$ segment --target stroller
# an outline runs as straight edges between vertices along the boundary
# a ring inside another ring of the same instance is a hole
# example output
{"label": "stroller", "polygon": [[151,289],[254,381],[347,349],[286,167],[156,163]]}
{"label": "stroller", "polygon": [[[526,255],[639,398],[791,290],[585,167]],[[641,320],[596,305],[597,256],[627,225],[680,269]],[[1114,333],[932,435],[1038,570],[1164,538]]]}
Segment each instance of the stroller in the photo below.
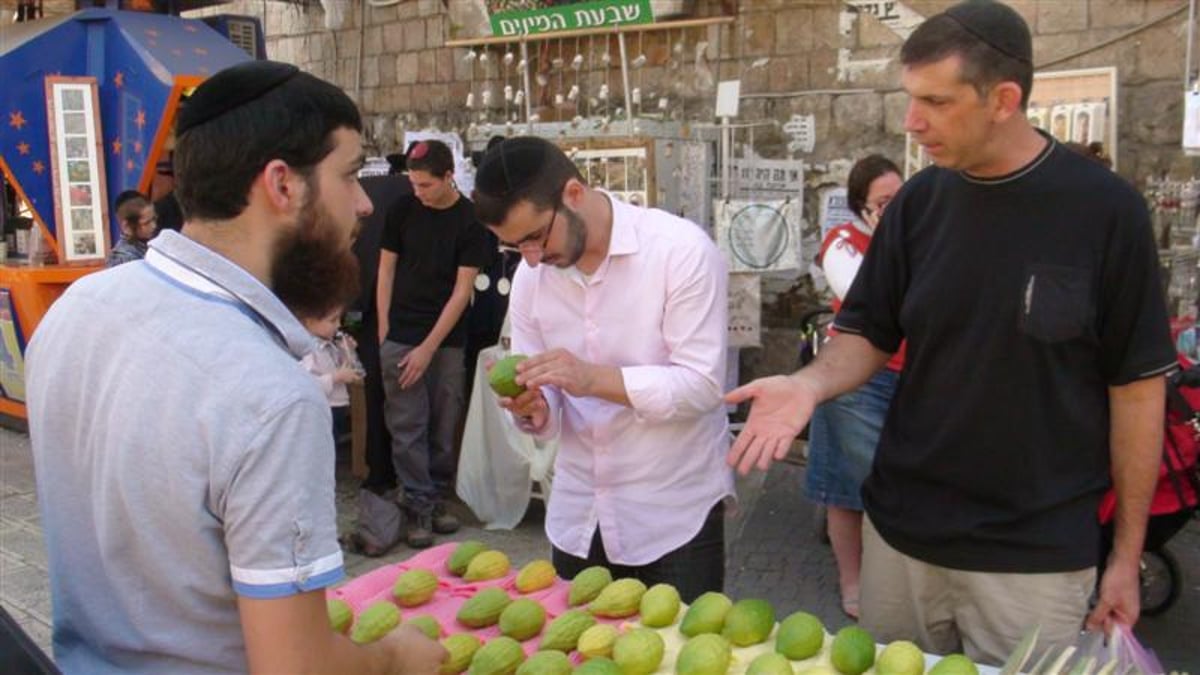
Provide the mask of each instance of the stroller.
{"label": "stroller", "polygon": [[[1200,448],[1200,365],[1195,365],[1180,357],[1181,369],[1168,378],[1163,455],[1157,486],[1152,501],[1141,562],[1140,574],[1142,615],[1157,616],[1167,611],[1177,599],[1183,586],[1182,574],[1178,562],[1165,546],[1200,510],[1200,468],[1197,461]],[[1099,511],[1102,533],[1101,568],[1107,559],[1113,543],[1113,518],[1116,506],[1116,496],[1111,489],[1102,499]]]}

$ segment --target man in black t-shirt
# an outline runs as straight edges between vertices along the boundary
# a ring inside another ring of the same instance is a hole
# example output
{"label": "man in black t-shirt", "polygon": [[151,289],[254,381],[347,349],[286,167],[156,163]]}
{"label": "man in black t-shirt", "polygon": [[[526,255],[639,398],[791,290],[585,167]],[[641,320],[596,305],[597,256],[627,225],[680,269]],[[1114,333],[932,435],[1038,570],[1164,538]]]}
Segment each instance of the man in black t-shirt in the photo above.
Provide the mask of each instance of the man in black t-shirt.
{"label": "man in black t-shirt", "polygon": [[406,161],[415,196],[400,199],[389,213],[381,242],[376,301],[379,315],[380,358],[386,397],[385,417],[392,440],[392,459],[403,490],[409,521],[407,543],[416,549],[431,546],[435,535],[455,532],[460,524],[444,509],[443,498],[451,491],[455,468],[455,437],[464,406],[464,349],[466,333],[464,317],[477,273],[488,260],[485,231],[475,218],[472,202],[459,193],[453,181],[454,156],[446,145],[437,141],[420,141],[410,148]]}
{"label": "man in black t-shirt", "polygon": [[[890,204],[835,324],[839,334],[798,374],[760,379],[729,394],[731,403],[754,399],[748,422],[728,457],[744,471],[780,458],[819,404],[867,381],[906,338],[907,359],[863,493],[866,510],[861,596],[861,622],[878,640],[914,639],[928,652],[964,651],[977,661],[1000,663],[1030,627],[1041,625],[1041,644],[1073,643],[1080,628],[1135,623],[1139,614],[1138,569],[1148,509],[1160,460],[1165,375],[1175,364],[1148,215],[1140,195],[1110,171],[1057,145],[1030,125],[1024,113],[1032,81],[1031,37],[1017,12],[997,2],[978,0],[961,3],[926,21],[904,42],[902,83],[911,98],[904,124],[936,164],[910,179]],[[1111,482],[1119,500],[1115,542],[1090,613],[1088,602],[1096,586],[1097,505]]]}

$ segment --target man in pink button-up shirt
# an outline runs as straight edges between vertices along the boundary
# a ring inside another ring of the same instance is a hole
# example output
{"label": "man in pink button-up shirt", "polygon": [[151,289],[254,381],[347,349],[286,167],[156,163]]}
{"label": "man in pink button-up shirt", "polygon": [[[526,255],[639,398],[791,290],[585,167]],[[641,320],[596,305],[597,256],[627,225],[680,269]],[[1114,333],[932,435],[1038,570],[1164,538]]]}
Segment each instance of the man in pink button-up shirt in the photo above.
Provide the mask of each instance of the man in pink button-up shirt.
{"label": "man in pink button-up shirt", "polygon": [[501,401],[522,429],[540,439],[561,439],[546,525],[558,574],[568,579],[588,565],[606,565],[617,575],[675,584],[685,601],[723,586],[724,499],[733,495],[732,471],[723,463],[729,436],[722,395],[726,364],[727,268],[712,240],[694,224],[661,211],[628,205],[585,184],[573,162],[549,141],[530,137],[509,139],[487,155],[476,177],[476,216],[525,260],[516,273],[509,307],[514,351],[531,356],[518,367],[517,382],[528,389],[518,397]]}

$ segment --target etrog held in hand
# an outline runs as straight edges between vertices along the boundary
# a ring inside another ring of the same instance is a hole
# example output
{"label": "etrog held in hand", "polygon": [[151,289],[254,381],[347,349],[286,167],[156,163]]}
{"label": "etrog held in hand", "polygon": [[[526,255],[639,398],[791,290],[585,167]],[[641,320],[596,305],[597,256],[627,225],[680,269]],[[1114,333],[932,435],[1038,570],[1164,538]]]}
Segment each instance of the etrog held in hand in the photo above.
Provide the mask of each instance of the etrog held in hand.
{"label": "etrog held in hand", "polygon": [[526,391],[525,387],[516,383],[516,365],[526,359],[525,355],[513,354],[496,362],[487,373],[490,386],[497,395],[510,398],[515,397]]}

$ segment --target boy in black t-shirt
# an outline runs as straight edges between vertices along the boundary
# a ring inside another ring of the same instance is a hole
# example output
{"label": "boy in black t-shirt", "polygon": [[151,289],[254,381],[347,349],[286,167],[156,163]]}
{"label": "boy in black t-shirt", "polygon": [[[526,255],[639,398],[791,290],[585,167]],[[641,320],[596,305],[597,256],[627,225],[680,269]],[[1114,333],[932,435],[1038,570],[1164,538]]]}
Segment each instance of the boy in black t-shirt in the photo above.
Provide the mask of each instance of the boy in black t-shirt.
{"label": "boy in black t-shirt", "polygon": [[406,161],[415,195],[399,200],[389,213],[381,243],[376,302],[380,319],[380,357],[386,399],[385,418],[392,440],[392,459],[403,490],[409,525],[406,542],[415,549],[431,546],[435,535],[456,532],[459,522],[445,510],[443,498],[451,490],[455,469],[455,436],[464,406],[464,374],[465,316],[478,270],[487,262],[485,229],[475,220],[472,202],[459,193],[453,181],[454,156],[446,145],[437,141],[422,141],[411,146]]}
{"label": "boy in black t-shirt", "polygon": [[[1164,374],[1176,367],[1145,203],[1126,183],[1102,167],[1065,149],[1030,125],[1024,113],[1033,77],[1030,30],[1014,10],[991,0],[969,0],[927,20],[907,39],[901,51],[902,81],[911,98],[904,124],[936,164],[912,177],[891,202],[835,324],[840,333],[823,348],[814,363],[792,376],[760,379],[728,395],[730,403],[754,399],[749,418],[728,459],[744,471],[782,457],[816,405],[861,384],[907,339],[907,360],[885,423],[871,473],[862,490],[868,519],[864,524],[860,622],[882,642],[913,638],[928,652],[964,651],[976,661],[998,664],[1012,651],[1028,628],[1041,625],[1039,645],[1073,643],[1080,628],[1136,623],[1139,611],[1138,569],[1147,515],[1161,457]],[[1095,609],[1088,608],[1096,578],[1097,504],[1112,479],[1118,498],[1117,542],[1099,585]]]}

